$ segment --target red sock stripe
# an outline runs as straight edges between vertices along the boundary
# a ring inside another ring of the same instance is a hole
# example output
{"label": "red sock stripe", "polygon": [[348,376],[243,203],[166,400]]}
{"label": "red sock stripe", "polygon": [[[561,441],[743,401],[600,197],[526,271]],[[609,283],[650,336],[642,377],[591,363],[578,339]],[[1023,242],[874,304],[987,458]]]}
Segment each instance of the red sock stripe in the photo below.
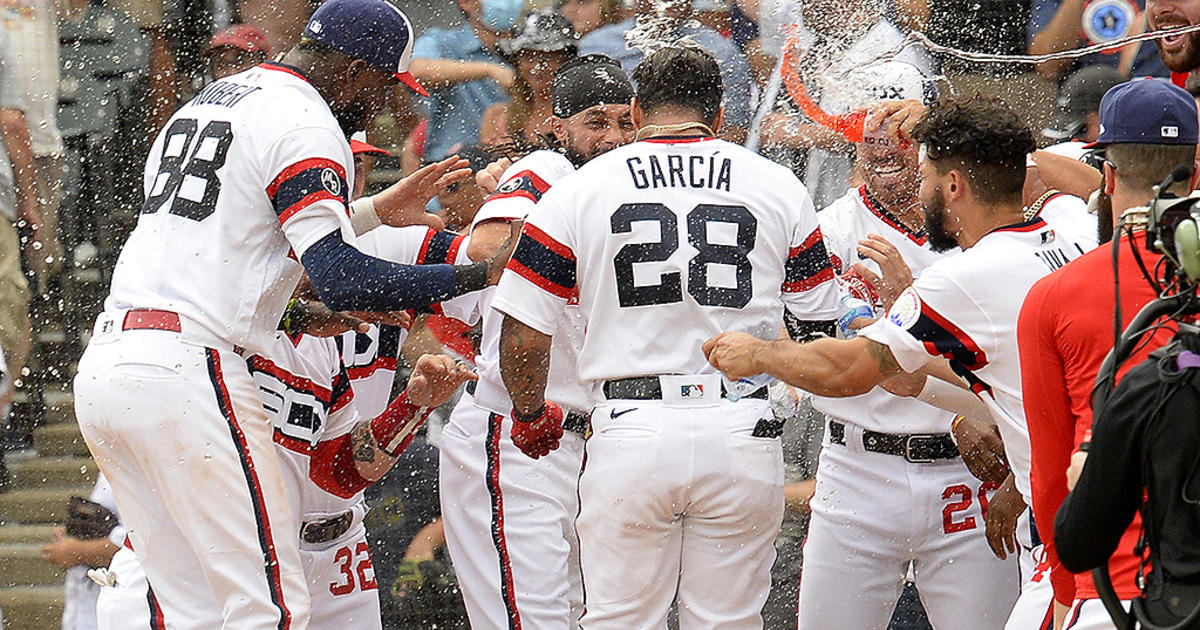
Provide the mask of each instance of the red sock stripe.
{"label": "red sock stripe", "polygon": [[512,574],[512,568],[504,531],[503,499],[500,484],[500,445],[503,429],[503,417],[497,414],[489,413],[489,437],[485,445],[487,457],[487,488],[491,499],[492,517],[491,527],[493,540],[499,559],[501,593],[508,616],[509,630],[521,630],[522,626],[515,596],[515,590]]}
{"label": "red sock stripe", "polygon": [[244,434],[233,411],[232,401],[223,378],[219,354],[215,349],[207,348],[206,352],[210,378],[214,387],[219,407],[229,426],[231,435],[241,463],[255,513],[258,530],[258,536],[268,580],[268,586],[272,601],[280,611],[280,620],[277,626],[278,630],[289,630],[291,626],[291,614],[283,600],[283,596],[278,561],[262,490]]}

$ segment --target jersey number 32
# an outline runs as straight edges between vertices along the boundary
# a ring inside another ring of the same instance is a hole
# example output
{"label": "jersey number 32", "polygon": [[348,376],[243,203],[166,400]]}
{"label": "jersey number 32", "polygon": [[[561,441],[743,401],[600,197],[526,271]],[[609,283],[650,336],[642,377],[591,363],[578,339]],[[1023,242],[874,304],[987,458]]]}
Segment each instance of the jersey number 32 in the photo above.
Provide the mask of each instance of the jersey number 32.
{"label": "jersey number 32", "polygon": [[[743,308],[752,298],[752,266],[748,257],[754,246],[758,221],[744,206],[699,204],[686,216],[688,242],[698,252],[688,263],[688,292],[700,305],[736,308]],[[620,307],[631,307],[682,302],[683,298],[680,272],[661,273],[658,284],[638,286],[634,281],[634,264],[665,261],[679,249],[678,218],[667,206],[659,203],[633,203],[621,205],[611,218],[612,234],[630,233],[634,222],[649,221],[658,222],[660,237],[657,242],[625,244],[615,255],[614,264]],[[709,279],[709,267],[712,263],[735,267],[735,287],[711,286]],[[711,243],[708,227],[715,222],[736,225],[736,245]]]}
{"label": "jersey number 32", "polygon": [[221,185],[216,173],[224,164],[233,135],[230,122],[211,120],[197,136],[198,122],[194,119],[183,118],[174,120],[165,134],[159,168],[142,210],[142,214],[150,214],[158,211],[170,199],[169,214],[200,221],[213,214]]}

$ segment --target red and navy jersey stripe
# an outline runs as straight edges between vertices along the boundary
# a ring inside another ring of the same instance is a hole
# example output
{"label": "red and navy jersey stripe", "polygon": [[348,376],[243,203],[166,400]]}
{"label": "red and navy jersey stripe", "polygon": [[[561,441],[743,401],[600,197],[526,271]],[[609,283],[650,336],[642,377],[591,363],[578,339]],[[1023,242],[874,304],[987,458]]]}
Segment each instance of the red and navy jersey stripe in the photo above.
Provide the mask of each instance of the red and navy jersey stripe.
{"label": "red and navy jersey stripe", "polygon": [[784,291],[792,293],[806,291],[834,278],[834,270],[823,239],[821,231],[817,227],[801,245],[790,249],[785,268]]}
{"label": "red and navy jersey stripe", "polygon": [[296,163],[283,169],[267,188],[266,192],[281,223],[284,223],[298,212],[317,202],[324,200],[339,200],[343,206],[349,203],[345,169],[335,161],[323,158],[310,158]]}
{"label": "red and navy jersey stripe", "polygon": [[987,355],[967,333],[930,307],[921,299],[920,308],[920,315],[908,330],[917,340],[921,341],[930,354],[941,356],[969,371],[975,371],[987,365],[989,361]]}
{"label": "red and navy jersey stripe", "polygon": [[924,229],[917,232],[911,230],[875,200],[865,186],[861,186],[858,191],[865,207],[886,224],[902,234],[911,241],[922,246],[926,244],[927,238]]}
{"label": "red and navy jersey stripe", "polygon": [[309,379],[303,378],[285,370],[269,360],[255,354],[248,360],[248,368],[251,373],[260,372],[270,375],[290,389],[310,394],[325,406],[327,411],[334,400],[333,391]]}
{"label": "red and navy jersey stripe", "polygon": [[1040,216],[1036,216],[1031,219],[1014,224],[998,227],[990,232],[992,233],[1008,231],[1017,232],[1030,232],[1044,229],[1049,227]]}
{"label": "red and navy jersey stripe", "polygon": [[353,402],[353,392],[351,386],[351,381],[345,367],[339,362],[339,372],[332,384],[332,400],[330,408],[331,413],[341,410]]}
{"label": "red and navy jersey stripe", "polygon": [[557,241],[534,225],[526,224],[522,235],[507,266],[511,270],[543,289],[563,299],[568,299],[574,294],[576,286],[576,257],[570,248]]}
{"label": "red and navy jersey stripe", "polygon": [[525,170],[517,173],[502,183],[492,195],[488,197],[487,201],[516,197],[522,197],[537,203],[550,187],[548,183],[531,170]]}
{"label": "red and navy jersey stripe", "polygon": [[454,264],[460,248],[466,237],[450,231],[437,231],[429,229],[417,257],[416,264]]}

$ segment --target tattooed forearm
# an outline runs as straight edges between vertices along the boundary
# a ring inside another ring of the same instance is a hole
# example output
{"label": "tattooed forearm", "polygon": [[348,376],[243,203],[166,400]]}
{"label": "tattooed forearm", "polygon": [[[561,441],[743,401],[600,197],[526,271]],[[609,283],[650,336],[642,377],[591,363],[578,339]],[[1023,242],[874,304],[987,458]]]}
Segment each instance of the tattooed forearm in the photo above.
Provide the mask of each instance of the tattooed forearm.
{"label": "tattooed forearm", "polygon": [[880,374],[889,376],[900,371],[900,367],[889,347],[873,340],[868,340],[867,350],[875,361],[879,369]]}
{"label": "tattooed forearm", "polygon": [[354,460],[357,462],[368,463],[376,463],[378,448],[372,435],[369,422],[361,422],[353,428],[351,439],[351,443]]}
{"label": "tattooed forearm", "polygon": [[500,344],[500,366],[502,379],[509,393],[515,408],[523,412],[532,412],[537,410],[544,401],[544,397],[549,365],[550,337],[508,316],[504,316],[502,326]]}

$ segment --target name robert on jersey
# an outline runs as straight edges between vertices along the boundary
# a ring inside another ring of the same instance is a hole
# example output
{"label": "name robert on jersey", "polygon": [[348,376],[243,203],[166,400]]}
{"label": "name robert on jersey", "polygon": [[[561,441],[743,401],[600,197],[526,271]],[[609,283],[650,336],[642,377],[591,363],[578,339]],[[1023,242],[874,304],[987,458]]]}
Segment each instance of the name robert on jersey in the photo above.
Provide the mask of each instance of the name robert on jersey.
{"label": "name robert on jersey", "polygon": [[[639,189],[676,187],[703,188],[730,191],[731,160],[725,157],[698,155],[687,156],[687,161],[680,155],[669,155],[665,156],[649,155],[644,158],[637,156],[628,158],[626,162],[635,187]],[[665,170],[662,163],[664,156],[666,161]]]}
{"label": "name robert on jersey", "polygon": [[250,94],[259,90],[259,87],[242,85],[227,81],[217,81],[207,86],[192,99],[188,104],[193,105],[200,105],[211,104],[226,107],[231,107]]}

